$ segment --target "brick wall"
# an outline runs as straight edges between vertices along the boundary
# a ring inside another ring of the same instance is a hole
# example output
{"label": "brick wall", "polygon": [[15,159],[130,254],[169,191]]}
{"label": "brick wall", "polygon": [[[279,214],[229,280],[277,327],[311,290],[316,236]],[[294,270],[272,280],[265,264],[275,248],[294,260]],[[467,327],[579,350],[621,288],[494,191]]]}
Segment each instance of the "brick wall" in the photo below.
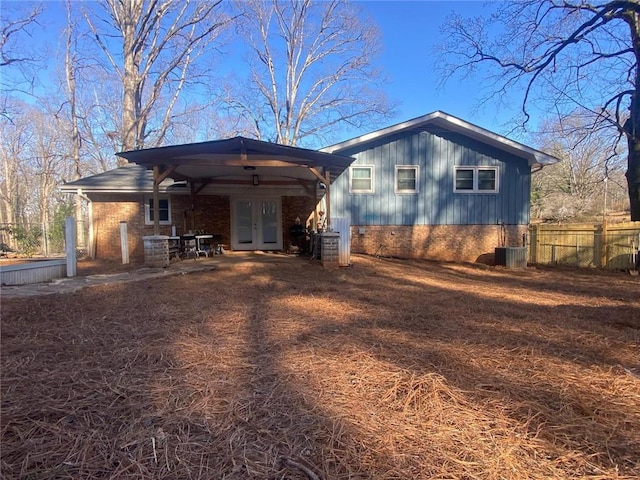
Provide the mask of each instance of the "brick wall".
{"label": "brick wall", "polygon": [[[500,243],[502,234],[500,225],[439,225],[435,226],[351,226],[351,252],[357,253],[408,258],[434,259],[435,260],[480,262],[493,264],[494,250]],[[506,246],[522,246],[523,234],[527,234],[528,226],[524,225],[507,225],[506,230]],[[359,232],[364,228],[364,233]]]}
{"label": "brick wall", "polygon": [[283,249],[287,251],[290,244],[290,240],[289,229],[295,222],[296,217],[299,217],[303,226],[306,220],[313,212],[316,206],[316,202],[313,197],[297,197],[287,196],[282,198],[282,213],[283,235]]}
{"label": "brick wall", "polygon": [[[154,234],[153,225],[145,225],[144,203],[146,196],[142,194],[119,194],[117,203],[113,201],[113,195],[93,195],[94,232],[96,239],[96,257],[102,259],[121,260],[120,233],[120,221],[127,222],[129,254],[132,262],[144,262],[143,236]],[[229,246],[231,238],[231,223],[230,200],[228,196],[205,195],[196,197],[196,201],[192,208],[190,195],[171,196],[171,219],[178,235],[190,231],[202,230],[207,233],[223,235],[223,244]],[[299,216],[303,222],[314,211],[315,203],[313,197],[282,197],[283,248],[289,245],[289,228],[295,222],[295,218]],[[160,225],[159,235],[171,235],[171,225]]]}
{"label": "brick wall", "polygon": [[177,235],[190,231],[203,231],[206,233],[223,235],[223,244],[229,245],[231,236],[231,225],[230,200],[229,196],[218,195],[196,196],[196,202],[192,209],[190,196],[175,196],[171,198],[171,208],[172,220],[177,230]]}
{"label": "brick wall", "polygon": [[[351,226],[351,249],[352,253],[376,254],[406,258],[416,258],[493,263],[494,248],[500,245],[501,227],[497,225],[443,225],[439,226]],[[104,259],[121,260],[120,239],[120,221],[127,221],[129,254],[132,261],[144,262],[143,236],[153,234],[153,225],[145,225],[144,205],[145,196],[141,194],[119,195],[120,202],[110,202],[112,197],[105,195],[92,196],[97,258]],[[224,244],[229,245],[231,236],[230,225],[230,200],[228,196],[198,196],[193,210],[190,195],[171,197],[172,220],[178,235],[190,230],[199,230],[222,235]],[[311,197],[282,197],[283,249],[287,249],[289,245],[289,229],[298,216],[303,223],[314,210],[316,201]],[[528,232],[527,225],[508,225],[506,229],[506,246],[522,246],[522,236]],[[160,225],[160,235],[171,235],[171,225]],[[364,228],[364,234],[359,233],[360,228]]]}
{"label": "brick wall", "polygon": [[[124,220],[127,224],[129,256],[131,261],[144,261],[144,256],[142,236],[153,233],[153,226],[149,232],[145,234],[144,215],[144,195],[131,194],[119,196],[120,201],[116,204],[110,201],[112,197],[106,195],[92,196],[93,206],[94,232],[96,244],[96,257],[102,259],[121,260],[120,229],[120,222]],[[160,234],[168,234],[165,230]]]}

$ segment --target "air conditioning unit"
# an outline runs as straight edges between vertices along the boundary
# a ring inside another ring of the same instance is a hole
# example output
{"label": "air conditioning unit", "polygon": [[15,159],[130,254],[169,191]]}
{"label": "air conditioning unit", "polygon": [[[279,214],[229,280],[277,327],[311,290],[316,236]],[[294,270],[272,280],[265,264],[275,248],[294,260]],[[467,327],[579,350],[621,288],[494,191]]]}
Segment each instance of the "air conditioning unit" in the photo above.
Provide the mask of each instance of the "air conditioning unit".
{"label": "air conditioning unit", "polygon": [[527,268],[527,247],[495,247],[495,266],[504,266],[507,268]]}

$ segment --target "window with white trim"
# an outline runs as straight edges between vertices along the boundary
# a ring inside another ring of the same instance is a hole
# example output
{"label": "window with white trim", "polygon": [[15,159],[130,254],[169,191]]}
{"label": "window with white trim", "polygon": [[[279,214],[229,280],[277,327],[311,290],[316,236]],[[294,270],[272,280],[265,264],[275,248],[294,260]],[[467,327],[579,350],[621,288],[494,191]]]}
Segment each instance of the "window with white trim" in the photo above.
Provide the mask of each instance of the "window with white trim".
{"label": "window with white trim", "polygon": [[401,194],[405,194],[418,193],[418,189],[419,167],[412,165],[396,165],[395,170],[395,192]]}
{"label": "window with white trim", "polygon": [[499,191],[498,178],[498,167],[484,167],[456,166],[454,172],[454,193],[496,193]]}
{"label": "window with white trim", "polygon": [[350,166],[350,193],[373,193],[374,183],[374,167],[371,165]]}
{"label": "window with white trim", "polygon": [[[167,225],[171,224],[171,210],[170,199],[164,195],[159,198],[159,223],[162,225]],[[145,202],[145,222],[148,226],[154,224],[154,205],[153,197],[146,197]]]}

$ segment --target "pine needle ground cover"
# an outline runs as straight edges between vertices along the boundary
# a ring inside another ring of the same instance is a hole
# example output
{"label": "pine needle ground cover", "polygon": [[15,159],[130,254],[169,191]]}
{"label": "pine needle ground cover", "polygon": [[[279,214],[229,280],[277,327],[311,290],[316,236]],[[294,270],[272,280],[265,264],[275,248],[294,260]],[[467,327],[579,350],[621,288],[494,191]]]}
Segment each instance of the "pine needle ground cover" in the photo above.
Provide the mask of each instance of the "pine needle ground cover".
{"label": "pine needle ground cover", "polygon": [[277,256],[271,261],[220,262],[210,271],[146,281],[87,288],[75,293],[2,300],[1,363],[1,477],[7,479],[540,479],[638,479],[640,472],[640,278],[613,272],[539,269],[508,270],[482,266],[355,257],[350,268],[329,270],[299,257]]}

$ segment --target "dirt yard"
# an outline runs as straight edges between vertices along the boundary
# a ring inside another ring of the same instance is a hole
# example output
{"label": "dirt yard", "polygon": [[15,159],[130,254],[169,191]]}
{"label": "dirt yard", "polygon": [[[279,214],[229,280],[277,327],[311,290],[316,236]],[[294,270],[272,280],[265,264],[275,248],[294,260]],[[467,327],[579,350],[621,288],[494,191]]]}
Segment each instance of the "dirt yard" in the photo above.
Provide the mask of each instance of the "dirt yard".
{"label": "dirt yard", "polygon": [[539,269],[512,271],[484,266],[353,257],[353,267],[330,271],[303,258],[280,255],[218,263],[213,270],[140,282],[90,287],[76,293],[2,300],[1,362],[1,478],[6,479],[300,479],[629,479],[640,477],[640,278],[617,272]]}

